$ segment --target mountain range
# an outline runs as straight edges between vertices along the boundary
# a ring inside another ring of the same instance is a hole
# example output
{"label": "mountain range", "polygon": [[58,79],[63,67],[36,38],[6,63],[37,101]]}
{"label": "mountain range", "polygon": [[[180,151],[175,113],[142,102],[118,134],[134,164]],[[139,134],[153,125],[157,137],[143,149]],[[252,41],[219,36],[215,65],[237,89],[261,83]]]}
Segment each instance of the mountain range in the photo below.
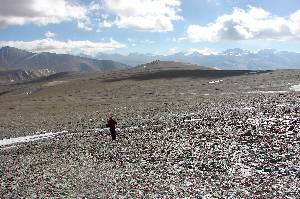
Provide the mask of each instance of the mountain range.
{"label": "mountain range", "polygon": [[252,52],[238,48],[226,50],[220,53],[209,54],[201,53],[196,51],[192,52],[181,52],[169,55],[161,55],[133,53],[127,55],[98,53],[93,57],[81,54],[80,56],[65,54],[59,54],[46,52],[38,53],[29,52],[12,47],[2,47],[0,50],[0,70],[19,70],[34,71],[43,69],[47,69],[55,73],[69,71],[98,71],[130,68],[149,63],[155,60],[177,62],[180,64],[187,63],[204,66],[210,68],[214,68],[228,70],[259,70],[282,69],[300,69],[300,53],[283,51],[279,51],[271,49],[266,49],[255,52]]}
{"label": "mountain range", "polygon": [[255,52],[251,52],[243,49],[236,48],[234,49],[229,49],[217,54],[202,54],[198,52],[181,52],[169,55],[162,55],[146,54],[132,53],[128,55],[114,54],[107,54],[101,53],[97,54],[94,58],[99,59],[108,59],[120,62],[131,66],[135,66],[155,60],[170,61],[189,63],[197,64],[199,65],[218,68],[218,69],[237,70],[258,70],[281,69],[295,69],[300,68],[300,53],[283,51],[278,51],[271,49],[266,49]]}
{"label": "mountain range", "polygon": [[0,70],[14,70],[19,69],[29,71],[35,70],[46,69],[56,72],[75,71],[100,71],[107,70],[128,68],[128,66],[124,64],[110,60],[101,60],[84,57],[77,56],[65,54],[60,54],[45,52],[39,53],[35,53],[22,50],[12,47],[7,47],[0,48]]}

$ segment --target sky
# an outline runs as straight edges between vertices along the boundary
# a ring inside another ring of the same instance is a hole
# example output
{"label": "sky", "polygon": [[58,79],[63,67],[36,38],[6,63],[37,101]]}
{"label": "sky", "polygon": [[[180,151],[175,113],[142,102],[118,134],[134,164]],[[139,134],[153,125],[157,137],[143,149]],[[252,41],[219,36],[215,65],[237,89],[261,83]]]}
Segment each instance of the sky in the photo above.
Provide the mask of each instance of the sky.
{"label": "sky", "polygon": [[300,52],[300,0],[0,0],[0,46],[11,46],[34,52],[50,52],[76,54],[83,54],[95,56],[99,53],[118,53],[122,54],[137,53],[147,53],[164,55],[182,52],[199,52],[203,54],[216,54],[230,48],[240,48],[254,52],[263,49],[274,49],[282,51]]}

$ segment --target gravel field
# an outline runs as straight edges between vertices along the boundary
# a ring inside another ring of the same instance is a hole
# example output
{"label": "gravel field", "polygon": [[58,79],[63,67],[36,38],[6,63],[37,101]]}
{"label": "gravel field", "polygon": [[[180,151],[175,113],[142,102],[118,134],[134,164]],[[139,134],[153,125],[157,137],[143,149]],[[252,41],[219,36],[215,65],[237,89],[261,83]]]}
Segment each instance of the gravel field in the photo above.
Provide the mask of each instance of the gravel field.
{"label": "gravel field", "polygon": [[[0,85],[0,198],[228,198],[300,198],[300,94],[298,90],[300,82],[300,70],[278,70],[259,73],[252,72],[230,75],[204,75],[190,77],[177,75],[171,78],[153,74],[123,74],[119,72],[88,74],[72,73],[54,80],[12,85]],[[114,114],[118,123],[117,140],[112,142],[108,130],[104,127],[109,111]],[[30,135],[34,137],[24,139],[19,138]],[[9,142],[9,138],[15,138],[14,143]],[[45,134],[40,138],[36,134]]]}

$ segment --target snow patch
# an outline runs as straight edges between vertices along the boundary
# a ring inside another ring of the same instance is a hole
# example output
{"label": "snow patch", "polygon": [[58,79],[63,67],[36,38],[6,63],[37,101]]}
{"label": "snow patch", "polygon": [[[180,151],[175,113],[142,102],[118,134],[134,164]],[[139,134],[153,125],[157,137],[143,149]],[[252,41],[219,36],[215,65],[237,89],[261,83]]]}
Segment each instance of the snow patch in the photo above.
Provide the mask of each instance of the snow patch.
{"label": "snow patch", "polygon": [[236,93],[232,92],[225,92],[221,93],[221,95],[236,95]]}
{"label": "snow patch", "polygon": [[290,87],[290,90],[295,91],[300,91],[300,84],[296,85],[294,85]]}
{"label": "snow patch", "polygon": [[61,84],[67,83],[69,81],[51,81],[53,82],[49,82],[43,85],[46,87],[48,87],[55,86]]}
{"label": "snow patch", "polygon": [[247,74],[257,74],[257,71],[251,71]]}
{"label": "snow patch", "polygon": [[11,138],[0,140],[0,147],[3,146],[15,144],[28,142],[40,140],[44,139],[48,139],[53,138],[60,134],[69,132],[67,131],[60,131],[62,132],[51,133],[53,132],[41,134],[36,135],[26,136],[21,137]]}
{"label": "snow patch", "polygon": [[265,94],[280,93],[286,93],[289,91],[250,91],[245,93],[251,94],[255,94],[260,93]]}
{"label": "snow patch", "polygon": [[200,118],[195,118],[188,120],[184,120],[185,122],[189,122],[202,121],[202,119]]}
{"label": "snow patch", "polygon": [[252,169],[249,167],[242,167],[241,169],[241,173],[243,177],[247,177],[252,176]]}
{"label": "snow patch", "polygon": [[256,108],[254,107],[245,107],[242,109],[247,110],[252,110]]}
{"label": "snow patch", "polygon": [[219,83],[223,81],[224,80],[217,80],[213,81],[210,81],[209,84]]}

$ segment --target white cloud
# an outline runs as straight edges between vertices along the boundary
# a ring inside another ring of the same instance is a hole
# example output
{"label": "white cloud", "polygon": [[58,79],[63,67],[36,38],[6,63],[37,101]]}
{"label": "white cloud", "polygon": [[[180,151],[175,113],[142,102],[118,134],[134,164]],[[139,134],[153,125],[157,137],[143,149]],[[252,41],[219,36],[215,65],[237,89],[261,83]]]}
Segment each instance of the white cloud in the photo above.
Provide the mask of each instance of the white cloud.
{"label": "white cloud", "polygon": [[33,24],[40,25],[55,24],[60,23],[64,21],[75,21],[78,23],[78,27],[87,29],[87,25],[89,24],[89,19],[87,15],[88,10],[87,7],[74,2],[69,0],[0,0],[0,27],[15,25],[22,25],[31,23]]}
{"label": "white cloud", "polygon": [[169,53],[172,54],[174,54],[178,52],[179,51],[177,47],[172,47],[174,48],[169,49]]}
{"label": "white cloud", "polygon": [[128,37],[127,41],[129,44],[130,45],[133,47],[137,46],[136,41],[135,39],[129,38]]}
{"label": "white cloud", "polygon": [[205,26],[195,25],[190,25],[187,30],[187,34],[190,39],[195,42],[202,41],[238,40],[266,39],[284,40],[298,38],[299,38],[300,30],[300,10],[299,10],[288,17],[281,17],[275,16],[263,9],[255,7],[249,6],[247,11],[239,8],[234,8],[232,14],[226,14],[217,18],[214,23],[210,23]]}
{"label": "white cloud", "polygon": [[127,46],[112,39],[111,40],[107,42],[93,42],[88,40],[84,41],[75,41],[71,40],[65,41],[60,41],[49,38],[46,39],[29,41],[0,41],[0,45],[1,47],[5,46],[9,46],[18,48],[34,52],[52,52],[59,53],[76,54],[83,53],[89,55],[93,55],[96,53],[103,52],[112,51],[116,49],[125,47]]}
{"label": "white cloud", "polygon": [[120,28],[128,28],[133,29],[138,31],[159,32],[171,31],[174,29],[173,25],[173,21],[182,20],[182,16],[178,15],[178,12],[180,12],[180,7],[181,3],[180,0],[132,0],[128,1],[116,0],[103,0],[103,10],[107,12],[107,13],[115,18],[110,22],[106,21],[106,24],[115,25]]}
{"label": "white cloud", "polygon": [[300,39],[300,10],[298,10],[298,11],[294,13],[290,16],[291,24],[293,24],[291,28],[292,33],[296,36],[297,36],[297,39]]}
{"label": "white cloud", "polygon": [[187,37],[181,37],[176,40],[180,42],[181,41],[187,40]]}
{"label": "white cloud", "polygon": [[0,27],[12,26],[17,25],[33,24],[42,26],[50,24],[57,24],[68,21],[76,22],[77,27],[88,31],[95,29],[100,32],[102,28],[110,28],[115,25],[119,28],[127,28],[139,31],[158,32],[172,31],[174,27],[173,25],[174,21],[183,20],[183,17],[178,14],[181,10],[180,8],[181,4],[181,0],[132,0],[128,1],[122,0],[94,0],[87,4],[78,4],[79,0],[0,0]]}
{"label": "white cloud", "polygon": [[50,31],[48,31],[45,33],[45,37],[50,38],[57,36],[56,35],[56,34]]}
{"label": "white cloud", "polygon": [[202,48],[200,49],[196,48],[192,48],[188,50],[187,55],[189,55],[195,52],[196,52],[203,55],[217,55],[220,53],[217,51],[213,50],[209,48]]}
{"label": "white cloud", "polygon": [[99,22],[99,28],[109,28],[113,26],[113,23],[110,22],[106,20],[102,20],[104,21]]}

